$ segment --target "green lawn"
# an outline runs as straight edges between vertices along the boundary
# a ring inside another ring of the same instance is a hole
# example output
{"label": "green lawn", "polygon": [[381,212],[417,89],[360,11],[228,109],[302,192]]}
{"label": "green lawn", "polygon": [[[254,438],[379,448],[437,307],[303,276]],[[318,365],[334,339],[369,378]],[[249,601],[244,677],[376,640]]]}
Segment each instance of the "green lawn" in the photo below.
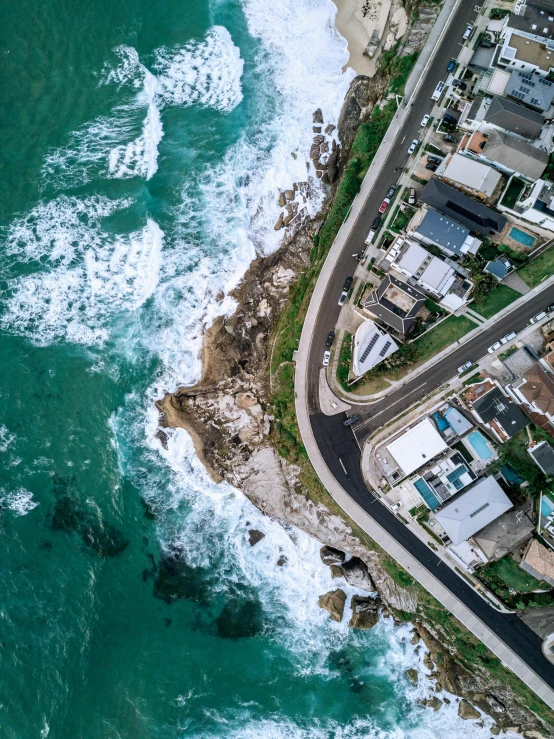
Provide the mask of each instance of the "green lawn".
{"label": "green lawn", "polygon": [[536,286],[554,273],[554,249],[550,248],[545,252],[531,261],[519,270],[517,273],[524,281],[528,286],[532,288]]}
{"label": "green lawn", "polygon": [[525,183],[518,178],[513,178],[501,201],[502,205],[508,208],[513,208],[519,197],[525,187]]}
{"label": "green lawn", "polygon": [[414,342],[417,352],[417,362],[426,361],[459,339],[467,333],[477,327],[475,323],[463,316],[451,316],[441,322],[434,328],[424,334]]}
{"label": "green lawn", "polygon": [[488,319],[520,297],[520,293],[505,285],[498,285],[495,289],[490,292],[484,300],[478,303],[476,301],[471,307],[478,313]]}
{"label": "green lawn", "polygon": [[520,568],[511,555],[505,557],[480,569],[478,573],[481,578],[486,581],[494,581],[498,578],[504,582],[509,587],[521,593],[527,593],[538,589],[539,585],[539,581],[535,578]]}

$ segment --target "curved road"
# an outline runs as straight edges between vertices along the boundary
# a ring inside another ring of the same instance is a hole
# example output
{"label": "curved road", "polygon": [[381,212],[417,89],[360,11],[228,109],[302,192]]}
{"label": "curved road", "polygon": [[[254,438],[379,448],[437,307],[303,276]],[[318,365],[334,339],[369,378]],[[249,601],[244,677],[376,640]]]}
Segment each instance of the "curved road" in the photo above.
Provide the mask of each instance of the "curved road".
{"label": "curved road", "polygon": [[320,452],[330,472],[343,489],[379,524],[384,528],[429,571],[479,618],[539,676],[554,689],[554,666],[545,659],[541,650],[541,639],[515,615],[500,614],[489,606],[469,585],[446,565],[376,498],[366,486],[362,478],[360,445],[365,437],[452,377],[458,366],[469,359],[475,361],[485,355],[487,347],[509,331],[523,329],[530,317],[554,301],[554,285],[526,303],[524,311],[516,311],[493,325],[421,375],[384,399],[371,405],[353,406],[361,419],[355,433],[341,425],[345,415],[327,417],[320,412],[318,394],[321,361],[328,332],[335,327],[340,310],[337,302],[346,277],[354,272],[356,264],[351,255],[361,251],[370,225],[387,190],[397,179],[396,170],[406,165],[408,158],[407,149],[410,141],[418,136],[420,119],[432,108],[431,95],[438,81],[446,77],[446,69],[451,58],[457,56],[460,50],[462,30],[476,15],[474,3],[462,2],[444,37],[423,83],[411,104],[412,109],[397,138],[399,143],[389,157],[352,230],[331,277],[324,301],[320,303],[316,322],[312,329],[306,380],[307,407],[314,436]]}

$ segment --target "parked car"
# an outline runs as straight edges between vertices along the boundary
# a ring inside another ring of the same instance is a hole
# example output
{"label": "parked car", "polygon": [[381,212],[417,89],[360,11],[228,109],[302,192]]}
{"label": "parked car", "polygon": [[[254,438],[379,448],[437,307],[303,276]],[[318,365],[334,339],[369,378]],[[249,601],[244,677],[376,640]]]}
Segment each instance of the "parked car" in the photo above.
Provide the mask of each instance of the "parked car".
{"label": "parked car", "polygon": [[467,88],[467,84],[462,81],[458,79],[454,79],[452,82],[452,87],[454,88],[458,88],[462,90],[468,89]]}
{"label": "parked car", "polygon": [[379,208],[379,213],[382,214],[386,211],[387,208],[390,203],[390,198],[386,197]]}
{"label": "parked car", "polygon": [[397,185],[392,185],[389,189],[386,197],[390,199],[391,198],[392,198],[397,189]]}
{"label": "parked car", "polygon": [[456,59],[451,59],[451,60],[448,66],[447,70],[450,74],[453,71],[456,65]]}
{"label": "parked car", "polygon": [[472,33],[474,28],[473,24],[469,23],[466,28],[465,33],[464,31],[463,38],[464,40],[468,40]]}
{"label": "parked car", "polygon": [[438,165],[434,163],[431,162],[426,165],[426,169],[430,170],[430,171],[434,172],[438,169]]}
{"label": "parked car", "polygon": [[421,126],[424,127],[426,127],[427,126],[430,119],[430,115],[429,114],[425,114],[421,122]]}
{"label": "parked car", "polygon": [[547,315],[546,311],[541,311],[530,319],[530,324],[534,324],[540,321],[547,316]]}
{"label": "parked car", "polygon": [[419,140],[417,139],[412,140],[412,141],[408,150],[408,154],[411,155],[412,155],[419,144]]}
{"label": "parked car", "polygon": [[345,419],[347,420],[343,421],[343,426],[348,427],[352,425],[358,421],[359,420],[359,416],[355,414]]}
{"label": "parked car", "polygon": [[338,303],[339,307],[340,306],[344,305],[348,296],[349,291],[353,281],[353,277],[349,276],[345,282]]}
{"label": "parked car", "polygon": [[500,343],[503,345],[516,338],[516,331],[512,331],[510,332],[500,339]]}
{"label": "parked car", "polygon": [[443,140],[454,144],[458,143],[458,139],[454,136],[448,133],[443,135]]}
{"label": "parked car", "polygon": [[328,335],[327,339],[326,344],[327,347],[331,347],[333,344],[335,337],[335,331],[331,330]]}
{"label": "parked car", "polygon": [[391,505],[391,511],[395,512],[401,508],[402,507],[402,503],[401,501],[397,501]]}
{"label": "parked car", "polygon": [[[409,189],[408,203],[409,205],[413,205],[417,202],[417,197],[415,188],[411,187]],[[552,306],[553,308],[554,310],[554,306]]]}
{"label": "parked car", "polygon": [[328,349],[324,352],[323,359],[323,366],[326,367],[329,365],[331,353]]}
{"label": "parked car", "polygon": [[443,122],[448,123],[446,124],[456,125],[457,123],[457,119],[453,116],[451,114],[445,113],[442,118]]}
{"label": "parked car", "polygon": [[473,366],[473,362],[472,361],[468,361],[461,365],[458,369],[458,373],[462,373],[468,370]]}
{"label": "parked car", "polygon": [[554,304],[550,304],[546,309],[547,313],[549,313],[554,312]]}
{"label": "parked car", "polygon": [[427,158],[428,162],[433,163],[439,165],[442,163],[442,159],[439,157],[432,155],[428,154]]}
{"label": "parked car", "polygon": [[492,41],[486,38],[483,38],[480,42],[480,44],[479,45],[484,48],[492,48],[493,45]]}
{"label": "parked car", "polygon": [[488,353],[492,353],[498,350],[502,345],[500,341],[496,342],[487,349]]}

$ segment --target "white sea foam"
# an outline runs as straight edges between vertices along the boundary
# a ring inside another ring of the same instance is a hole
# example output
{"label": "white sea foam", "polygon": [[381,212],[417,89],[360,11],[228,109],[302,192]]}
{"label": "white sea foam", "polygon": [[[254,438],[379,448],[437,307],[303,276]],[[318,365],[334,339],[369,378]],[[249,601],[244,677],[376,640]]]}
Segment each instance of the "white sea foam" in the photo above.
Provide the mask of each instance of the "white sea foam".
{"label": "white sea foam", "polygon": [[22,487],[12,491],[6,491],[0,488],[0,511],[4,509],[8,509],[20,516],[26,515],[32,510],[38,506],[39,504],[33,500],[33,494],[29,491]]}
{"label": "white sea foam", "polygon": [[4,453],[7,452],[9,447],[13,444],[16,439],[16,435],[10,432],[8,428],[4,425],[0,425],[0,453]]}

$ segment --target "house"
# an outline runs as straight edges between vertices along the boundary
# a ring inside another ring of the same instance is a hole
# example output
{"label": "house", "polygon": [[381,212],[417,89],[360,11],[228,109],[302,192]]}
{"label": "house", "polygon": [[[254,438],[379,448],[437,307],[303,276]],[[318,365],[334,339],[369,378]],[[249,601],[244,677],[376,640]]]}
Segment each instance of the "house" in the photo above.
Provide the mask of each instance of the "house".
{"label": "house", "polygon": [[442,458],[418,476],[412,483],[430,509],[435,510],[446,501],[470,484],[476,479],[476,475],[460,453],[456,451],[452,454]]}
{"label": "house", "polygon": [[386,450],[400,469],[404,476],[409,475],[448,449],[448,446],[429,418],[425,418],[414,426],[405,430],[402,434],[393,441],[386,445]]}
{"label": "house", "polygon": [[471,402],[473,413],[482,424],[486,426],[497,439],[502,443],[516,434],[530,423],[520,409],[513,401],[504,394],[498,386],[493,384],[492,388]]}
{"label": "house", "polygon": [[511,508],[512,503],[492,475],[481,479],[466,491],[456,496],[457,497],[434,515],[437,520],[454,545],[456,546],[467,540]]}
{"label": "house", "polygon": [[551,82],[535,73],[531,74],[518,70],[514,70],[511,74],[508,82],[504,90],[504,94],[509,97],[516,99],[529,107],[541,112],[545,112],[551,107],[554,96],[554,84]]}
{"label": "house", "polygon": [[523,200],[518,200],[511,209],[503,205],[503,210],[515,213],[521,218],[548,231],[554,231],[554,185],[546,180],[537,180],[530,190],[523,189],[519,197],[523,197]]}
{"label": "house", "polygon": [[514,399],[523,406],[530,417],[536,424],[554,433],[554,375],[547,371],[538,362],[522,374],[521,378],[510,385],[508,390]]}
{"label": "house", "polygon": [[513,267],[510,261],[505,256],[498,256],[495,260],[487,262],[483,270],[483,271],[493,275],[496,279],[500,281],[504,279]]}
{"label": "house", "polygon": [[540,581],[544,581],[554,587],[554,552],[540,544],[538,540],[532,539],[526,548],[520,566],[524,570]]}
{"label": "house", "polygon": [[420,200],[448,218],[456,221],[467,228],[486,236],[493,232],[498,233],[505,227],[507,219],[499,213],[491,208],[462,193],[436,178],[432,178],[427,184],[420,195]]}
{"label": "house", "polygon": [[475,130],[484,122],[489,125],[518,135],[533,142],[540,136],[545,120],[542,115],[508,99],[495,96],[478,96],[472,104],[464,122],[464,127]]}
{"label": "house", "polygon": [[532,34],[537,34],[550,40],[554,40],[554,4],[547,8],[550,12],[545,12],[545,9],[537,6],[540,4],[531,0],[532,4],[526,4],[519,8],[519,14],[511,13],[505,20],[505,25],[512,29]]}
{"label": "house", "polygon": [[440,175],[442,179],[451,183],[470,194],[483,199],[490,198],[493,194],[501,181],[502,177],[499,172],[488,165],[457,153],[449,159],[445,168],[440,170]]}
{"label": "house", "polygon": [[360,377],[398,350],[398,346],[390,336],[385,332],[379,329],[373,321],[364,321],[357,330],[354,338],[353,347],[353,373],[356,377]]}
{"label": "house", "polygon": [[520,31],[508,26],[503,30],[503,44],[500,49],[497,59],[497,64],[510,70],[515,69],[528,74],[535,73],[540,76],[547,77],[554,65],[554,41],[542,36]]}
{"label": "house", "polygon": [[493,166],[506,175],[517,174],[531,181],[537,180],[543,173],[548,163],[548,153],[539,147],[535,146],[520,138],[512,135],[505,131],[483,124],[479,130],[467,135],[458,150],[470,157],[477,157],[481,160]]}
{"label": "house", "polygon": [[413,220],[409,228],[408,233],[411,237],[424,244],[438,246],[447,256],[459,257],[468,253],[475,254],[483,242],[470,235],[470,230],[456,221],[438,212],[431,207],[420,212],[419,218]]}
{"label": "house", "polygon": [[391,253],[392,259],[391,266],[406,277],[411,278],[424,290],[439,299],[446,295],[456,282],[456,271],[439,258],[432,255],[425,249],[417,243],[401,236],[395,243]]}
{"label": "house", "polygon": [[544,474],[548,477],[554,476],[554,449],[545,439],[531,448],[528,448],[528,452],[534,461]]}
{"label": "house", "polygon": [[424,305],[426,299],[425,295],[412,286],[388,274],[377,289],[373,290],[363,307],[370,314],[402,336],[408,335],[414,328],[416,316]]}
{"label": "house", "polygon": [[522,505],[503,514],[482,529],[472,537],[488,561],[495,561],[520,548],[533,535],[535,528],[535,523],[532,498],[528,498]]}

